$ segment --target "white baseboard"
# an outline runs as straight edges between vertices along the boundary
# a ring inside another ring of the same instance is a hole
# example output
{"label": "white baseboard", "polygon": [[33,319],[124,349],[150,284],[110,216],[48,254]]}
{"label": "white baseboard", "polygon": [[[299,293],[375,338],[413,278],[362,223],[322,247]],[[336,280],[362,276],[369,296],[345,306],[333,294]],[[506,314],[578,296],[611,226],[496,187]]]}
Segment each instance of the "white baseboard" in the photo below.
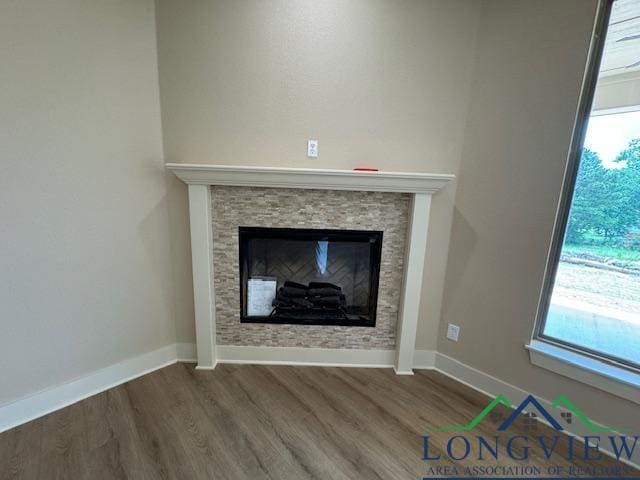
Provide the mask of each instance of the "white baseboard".
{"label": "white baseboard", "polygon": [[153,351],[123,361],[91,373],[85,376],[60,385],[55,386],[7,404],[0,406],[0,433],[50,413],[138,377],[176,362],[177,356],[176,344],[171,344]]}
{"label": "white baseboard", "polygon": [[395,358],[395,350],[330,349],[316,348],[276,347],[261,347],[217,345],[217,363],[256,364],[312,366],[343,367],[357,367],[388,368],[393,366]]}
{"label": "white baseboard", "polygon": [[175,344],[176,346],[177,361],[185,363],[197,363],[196,347],[196,343],[183,343],[179,342]]}
{"label": "white baseboard", "polygon": [[403,376],[401,375],[409,376],[414,375],[414,373],[412,369],[406,370],[399,370],[394,366],[393,365],[394,374]]}
{"label": "white baseboard", "polygon": [[[48,388],[42,391],[0,406],[0,433],[55,411],[133,379],[177,362],[195,363],[196,359],[196,345],[191,343],[176,343],[112,365],[66,383]],[[381,350],[311,349],[303,348],[238,347],[218,346],[219,363],[246,363],[335,366],[389,367],[393,365],[395,351]]]}
{"label": "white baseboard", "polygon": [[436,356],[436,352],[432,350],[418,350],[416,349],[414,353],[414,369],[431,369],[435,368]]}
{"label": "white baseboard", "polygon": [[[435,361],[433,367],[425,367],[429,369],[433,369],[491,398],[501,394],[506,396],[516,408],[523,399],[527,397],[530,393],[518,387],[508,383],[438,352],[435,352]],[[582,422],[576,422],[569,428],[565,427],[564,433],[576,437],[577,440],[582,441],[582,437],[594,434]],[[545,409],[552,411],[557,409],[552,406],[552,401],[545,399],[533,394]],[[621,457],[620,461],[640,470],[640,462],[629,461]],[[614,452],[601,447],[601,452],[615,458]],[[540,422],[547,424],[544,419],[539,418]],[[599,426],[603,426],[595,422],[593,423]],[[423,368],[416,365],[416,368]]]}
{"label": "white baseboard", "polygon": [[[394,367],[396,350],[333,349],[284,347],[261,347],[217,345],[217,363],[256,364],[289,365],[385,368]],[[426,369],[435,368],[436,352],[429,350],[416,350],[414,357],[414,368]],[[411,375],[412,371],[395,371],[400,375]]]}
{"label": "white baseboard", "polygon": [[[0,406],[0,433],[141,376],[179,361],[193,363],[196,358],[195,344],[177,343],[123,361],[64,384],[56,386],[4,405]],[[394,366],[395,350],[318,349],[312,348],[219,346],[217,347],[218,363],[289,365],[298,365],[336,367],[358,367],[389,368]],[[516,405],[530,393],[517,387],[438,352],[427,350],[415,350],[414,369],[433,369],[489,397],[503,394]],[[579,438],[593,433],[577,422],[567,433]],[[543,406],[552,410],[551,401],[537,397]],[[639,464],[620,459],[635,468],[640,468]],[[613,456],[612,452],[602,449],[603,453]]]}
{"label": "white baseboard", "polygon": [[503,394],[517,405],[523,399],[530,393],[481,371],[443,354],[436,352],[435,356],[434,369],[443,374],[489,397],[494,397],[499,394]]}

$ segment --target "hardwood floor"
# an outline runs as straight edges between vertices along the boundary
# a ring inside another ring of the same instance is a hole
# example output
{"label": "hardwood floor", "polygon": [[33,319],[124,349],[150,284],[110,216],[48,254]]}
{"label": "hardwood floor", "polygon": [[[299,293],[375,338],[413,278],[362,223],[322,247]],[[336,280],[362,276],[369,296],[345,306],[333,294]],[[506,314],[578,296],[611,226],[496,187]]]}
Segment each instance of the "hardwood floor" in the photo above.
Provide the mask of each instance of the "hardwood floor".
{"label": "hardwood floor", "polygon": [[[419,371],[413,376],[396,376],[391,369],[366,369],[220,365],[213,371],[196,371],[190,364],[177,364],[152,373],[0,435],[0,479],[163,479],[419,479],[429,474],[428,466],[432,464],[462,468],[479,464],[478,460],[450,461],[426,462],[422,460],[423,450],[422,434],[433,436],[433,454],[442,454],[442,448],[451,433],[433,431],[438,426],[466,423],[488,404],[489,399],[436,372]],[[532,450],[532,457],[526,465],[571,464],[559,454],[548,460]],[[496,435],[495,425],[487,418],[473,434]],[[620,464],[605,458],[598,465],[612,467]],[[535,435],[556,433],[540,425]],[[525,434],[524,425],[516,425],[514,433]],[[517,461],[507,460],[500,465],[518,465]]]}

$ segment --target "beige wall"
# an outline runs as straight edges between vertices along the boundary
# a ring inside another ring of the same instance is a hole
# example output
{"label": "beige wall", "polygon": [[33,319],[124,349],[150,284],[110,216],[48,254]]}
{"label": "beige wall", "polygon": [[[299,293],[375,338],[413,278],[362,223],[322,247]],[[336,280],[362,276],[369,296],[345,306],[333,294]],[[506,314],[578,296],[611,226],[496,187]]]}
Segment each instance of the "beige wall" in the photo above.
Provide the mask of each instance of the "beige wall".
{"label": "beige wall", "polygon": [[152,0],[46,1],[3,0],[0,5],[0,218],[2,230],[0,237],[0,404],[157,348],[175,341],[171,270],[169,260],[167,190],[163,165],[157,78],[154,8]]}
{"label": "beige wall", "polygon": [[[530,339],[555,215],[594,15],[594,1],[574,0],[527,1],[486,1],[480,25],[471,101],[458,188],[444,294],[438,350],[484,372],[548,399],[564,393],[580,399],[581,407],[599,420],[615,426],[638,427],[637,405],[531,365],[524,346]],[[444,339],[447,322],[462,326],[459,344]]]}
{"label": "beige wall", "polygon": [[[412,0],[395,1],[381,0],[307,0],[187,1],[157,0],[156,5],[164,144],[167,162],[180,162],[332,168],[350,168],[364,163],[388,170],[457,173],[461,158],[462,132],[466,115],[474,37],[480,2]],[[435,197],[432,225],[432,248],[428,258],[418,343],[421,348],[435,348],[455,185]],[[194,341],[189,270],[181,264],[189,259],[181,258],[177,284],[185,285],[179,294],[178,340]],[[172,188],[172,243],[188,252],[188,236],[186,190],[174,180]],[[306,158],[306,143],[309,138],[319,139],[319,159]]]}
{"label": "beige wall", "polygon": [[[638,408],[615,397],[532,366],[523,347],[530,338],[596,0],[483,1],[376,0],[156,1],[165,161],[347,168],[366,163],[385,169],[456,173],[460,182],[436,197],[417,347],[439,351],[548,399],[570,390],[599,421],[628,427]],[[163,171],[154,17],[152,0],[61,1],[57,2],[6,0],[0,4],[0,159],[0,218],[5,228],[0,239],[0,355],[0,404],[178,340],[193,342],[194,332],[187,207],[185,186]],[[444,340],[444,328],[449,321],[463,327],[459,344]],[[309,137],[320,140],[320,158],[307,160],[304,148]]]}

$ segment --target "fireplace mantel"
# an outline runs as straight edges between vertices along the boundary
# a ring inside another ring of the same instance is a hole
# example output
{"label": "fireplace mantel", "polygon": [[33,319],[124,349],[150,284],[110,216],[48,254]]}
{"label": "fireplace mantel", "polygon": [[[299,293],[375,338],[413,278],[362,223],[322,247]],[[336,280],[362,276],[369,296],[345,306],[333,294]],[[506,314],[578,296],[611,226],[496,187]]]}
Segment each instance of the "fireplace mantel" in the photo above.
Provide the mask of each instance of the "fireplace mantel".
{"label": "fireplace mantel", "polygon": [[[324,353],[311,351],[316,349],[288,349],[292,352],[279,352],[277,358],[270,358],[268,353],[247,348],[246,358],[225,358],[216,344],[216,323],[213,258],[213,235],[211,221],[211,186],[267,187],[276,188],[342,190],[403,193],[411,194],[412,200],[408,221],[409,229],[407,237],[405,266],[397,327],[395,358],[391,365],[398,374],[412,374],[414,352],[427,244],[431,196],[456,177],[449,174],[414,173],[400,172],[373,172],[345,170],[216,165],[170,163],[165,166],[189,186],[189,203],[198,368],[203,369],[214,369],[218,361],[270,363],[287,363],[286,357],[293,355],[297,358],[300,350],[311,350],[300,359],[291,363],[309,363],[307,359],[322,357]],[[336,365],[334,358],[348,358],[347,365],[381,365],[386,363],[377,351],[357,350],[350,352],[339,350],[327,360],[310,362]]]}
{"label": "fireplace mantel", "polygon": [[169,163],[165,166],[188,185],[212,185],[315,189],[394,192],[399,193],[420,193],[431,194],[436,192],[453,179],[454,175],[444,174],[393,172],[380,171],[376,172],[329,169],[292,168],[270,167],[214,165]]}

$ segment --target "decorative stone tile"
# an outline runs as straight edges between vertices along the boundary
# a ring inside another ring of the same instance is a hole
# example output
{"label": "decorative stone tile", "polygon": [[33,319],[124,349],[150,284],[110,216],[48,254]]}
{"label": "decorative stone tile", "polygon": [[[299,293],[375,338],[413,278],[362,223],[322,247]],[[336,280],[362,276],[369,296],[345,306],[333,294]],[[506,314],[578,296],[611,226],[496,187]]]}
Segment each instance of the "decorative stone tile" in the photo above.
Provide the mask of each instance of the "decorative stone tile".
{"label": "decorative stone tile", "polygon": [[[394,349],[403,270],[410,195],[393,193],[212,186],[212,212],[214,277],[217,343],[223,345],[369,349]],[[376,323],[375,327],[320,326],[240,323],[239,259],[238,230],[240,226],[264,227],[372,230],[383,230],[383,239]]]}

